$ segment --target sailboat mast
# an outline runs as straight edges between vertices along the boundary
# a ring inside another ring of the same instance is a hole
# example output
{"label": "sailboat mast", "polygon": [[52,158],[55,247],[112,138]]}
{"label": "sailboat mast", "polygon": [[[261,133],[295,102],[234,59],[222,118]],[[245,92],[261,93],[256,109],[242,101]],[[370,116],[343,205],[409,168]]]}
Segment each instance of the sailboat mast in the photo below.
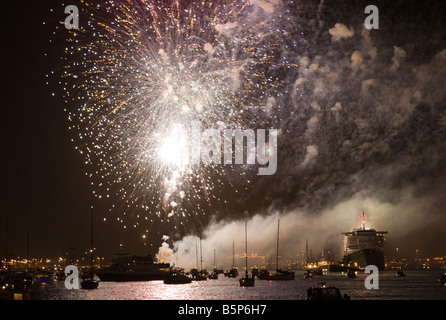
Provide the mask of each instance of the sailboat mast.
{"label": "sailboat mast", "polygon": [[279,256],[279,230],[280,218],[278,221],[277,242],[277,249],[276,264],[276,269],[278,272],[279,268],[278,266]]}
{"label": "sailboat mast", "polygon": [[362,216],[361,227],[364,231],[365,230],[366,224],[366,218],[364,210],[363,211]]}
{"label": "sailboat mast", "polygon": [[215,247],[214,250],[214,269],[216,269],[216,256]]}
{"label": "sailboat mast", "polygon": [[198,241],[196,241],[196,267],[198,270]]}
{"label": "sailboat mast", "polygon": [[202,249],[201,236],[200,239],[200,271],[201,271],[203,270],[202,265],[203,260],[202,255]]}
{"label": "sailboat mast", "polygon": [[235,249],[234,240],[233,243],[233,261],[232,266],[234,269],[235,265]]}
{"label": "sailboat mast", "polygon": [[90,276],[92,280],[93,278],[94,260],[94,253],[93,234],[93,205],[90,206],[91,211],[90,216],[90,231],[91,229],[90,238],[90,254],[91,252],[90,261]]}
{"label": "sailboat mast", "polygon": [[91,206],[91,220],[90,218],[91,222],[90,220],[91,224],[91,249],[93,253],[93,206]]}
{"label": "sailboat mast", "polygon": [[248,275],[248,262],[247,245],[247,223],[245,220],[245,252],[246,268],[246,275]]}
{"label": "sailboat mast", "polygon": [[308,239],[306,239],[306,262],[307,266],[309,262],[308,247]]}
{"label": "sailboat mast", "polygon": [[91,215],[90,219],[91,227],[91,244],[90,242],[91,248],[91,267],[93,267],[94,257],[93,253],[94,249],[93,238],[93,205],[91,205]]}
{"label": "sailboat mast", "polygon": [[30,254],[29,247],[30,249],[30,244],[29,229],[27,229],[27,250],[26,252],[27,256],[26,260],[27,258],[27,265],[29,262],[30,258]]}

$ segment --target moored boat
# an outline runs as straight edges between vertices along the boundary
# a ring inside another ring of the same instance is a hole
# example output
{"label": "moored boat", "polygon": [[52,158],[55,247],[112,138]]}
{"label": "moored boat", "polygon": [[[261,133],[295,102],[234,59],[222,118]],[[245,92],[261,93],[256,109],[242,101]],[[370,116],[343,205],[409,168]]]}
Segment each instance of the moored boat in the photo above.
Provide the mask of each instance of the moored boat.
{"label": "moored boat", "polygon": [[350,300],[349,296],[345,294],[342,296],[339,289],[335,287],[328,287],[324,285],[325,286],[317,287],[319,288],[312,287],[308,288],[307,292],[307,296],[306,300]]}
{"label": "moored boat", "polygon": [[240,286],[243,287],[250,287],[255,285],[255,278],[253,277],[248,277],[250,276],[246,273],[243,277],[239,279]]}
{"label": "moored boat", "polygon": [[405,277],[406,275],[402,270],[398,270],[396,273],[396,276],[399,277]]}
{"label": "moored boat", "polygon": [[179,270],[175,270],[177,271],[172,271],[164,280],[164,284],[185,284],[190,283],[192,282],[192,278],[188,276],[183,272]]}
{"label": "moored boat", "polygon": [[264,280],[294,280],[295,278],[295,272],[288,269],[289,270],[282,270],[278,268],[279,262],[279,232],[280,218],[278,221],[277,236],[276,267],[276,273],[274,274],[267,271],[266,272],[262,270],[260,272],[258,278]]}
{"label": "moored boat", "polygon": [[99,281],[98,277],[93,274],[90,275],[82,279],[80,284],[82,289],[86,289],[89,290],[98,288],[99,284],[100,281]]}
{"label": "moored boat", "polygon": [[255,286],[254,285],[255,283],[255,279],[253,274],[251,277],[249,277],[248,272],[248,262],[247,243],[247,223],[245,220],[245,259],[246,263],[245,270],[245,275],[240,279],[239,280],[240,286],[245,287]]}
{"label": "moored boat", "polygon": [[202,281],[207,280],[207,274],[204,270],[200,271],[197,270],[199,269],[193,268],[195,269],[191,269],[190,273],[193,281]]}
{"label": "moored boat", "polygon": [[356,278],[356,272],[353,270],[349,270],[347,273],[347,277],[350,278]]}
{"label": "moored boat", "polygon": [[230,270],[224,273],[225,277],[232,278],[238,277],[239,273],[237,268],[235,267]]}

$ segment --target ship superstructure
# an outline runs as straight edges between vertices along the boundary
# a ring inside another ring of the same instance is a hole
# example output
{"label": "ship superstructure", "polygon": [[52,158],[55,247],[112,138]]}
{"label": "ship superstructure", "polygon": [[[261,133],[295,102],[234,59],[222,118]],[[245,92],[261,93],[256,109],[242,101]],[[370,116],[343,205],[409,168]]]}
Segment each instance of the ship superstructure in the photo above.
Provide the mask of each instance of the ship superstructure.
{"label": "ship superstructure", "polygon": [[380,271],[385,269],[384,245],[384,235],[388,233],[387,231],[377,231],[373,228],[368,228],[366,225],[366,216],[364,211],[361,218],[361,224],[359,228],[355,228],[349,232],[344,232],[341,234],[345,235],[344,242],[344,255],[343,262],[347,264],[354,265],[360,268],[364,268],[368,265],[376,265]]}

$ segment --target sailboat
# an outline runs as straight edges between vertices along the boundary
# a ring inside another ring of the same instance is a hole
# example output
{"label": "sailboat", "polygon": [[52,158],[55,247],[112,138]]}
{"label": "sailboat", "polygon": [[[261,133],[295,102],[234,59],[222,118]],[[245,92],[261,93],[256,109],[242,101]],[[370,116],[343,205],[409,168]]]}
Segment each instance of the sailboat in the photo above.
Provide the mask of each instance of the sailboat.
{"label": "sailboat", "polygon": [[215,249],[214,250],[214,268],[213,272],[208,275],[208,278],[211,279],[217,280],[218,278],[219,273],[218,273],[216,264],[216,260]]}
{"label": "sailboat", "polygon": [[186,275],[182,269],[178,268],[174,269],[172,269],[169,275],[163,280],[165,285],[166,284],[185,284],[190,283],[192,282],[192,278]]}
{"label": "sailboat", "polygon": [[259,276],[259,279],[270,280],[294,280],[295,278],[295,272],[288,270],[284,271],[278,268],[279,262],[278,264],[279,250],[279,233],[280,219],[278,220],[277,239],[277,244],[276,265],[276,274],[272,274],[268,272],[265,273],[261,276]]}
{"label": "sailboat", "polygon": [[248,271],[248,264],[247,241],[247,223],[245,220],[245,255],[246,267],[245,274],[240,280],[239,278],[240,286],[245,287],[254,286],[255,281],[254,276],[250,277],[249,278]]}
{"label": "sailboat", "polygon": [[235,265],[235,249],[234,240],[233,243],[233,256],[232,269],[229,271],[224,273],[225,277],[234,278],[238,276],[239,274],[237,267]]}
{"label": "sailboat", "polygon": [[197,265],[197,269],[193,269],[191,270],[192,280],[196,281],[200,281],[207,280],[206,273],[206,272],[202,267],[202,261],[203,263],[202,255],[201,240],[201,236],[200,238],[200,267],[201,271],[198,271],[198,252],[197,243],[196,245],[196,249]]}
{"label": "sailboat", "polygon": [[95,275],[93,265],[94,250],[93,241],[93,206],[91,206],[91,248],[90,250],[91,254],[90,269],[88,273],[83,275],[82,279],[81,284],[80,283],[82,289],[94,289],[98,288],[99,282],[99,278]]}

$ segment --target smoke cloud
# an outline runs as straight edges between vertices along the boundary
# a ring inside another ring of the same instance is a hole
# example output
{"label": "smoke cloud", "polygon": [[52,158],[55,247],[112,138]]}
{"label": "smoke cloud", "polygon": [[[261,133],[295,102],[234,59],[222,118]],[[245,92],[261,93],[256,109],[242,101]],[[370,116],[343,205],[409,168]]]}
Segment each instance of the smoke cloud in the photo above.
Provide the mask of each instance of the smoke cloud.
{"label": "smoke cloud", "polygon": [[[438,2],[419,9],[429,15],[430,20],[423,20],[418,10],[416,14],[407,9],[417,3],[404,1],[391,4],[376,4],[380,9],[380,30],[366,30],[362,4],[336,5],[323,2],[291,5],[275,9],[274,14],[292,15],[293,19],[284,24],[282,55],[300,67],[274,76],[288,83],[286,92],[267,99],[265,103],[268,115],[275,119],[270,125],[279,129],[278,169],[275,175],[268,177],[254,177],[240,197],[228,203],[226,208],[216,213],[202,231],[202,249],[207,268],[212,265],[214,248],[222,265],[231,266],[233,240],[238,256],[244,253],[244,221],[248,220],[249,252],[266,255],[266,261],[275,255],[275,240],[278,219],[281,223],[280,242],[281,256],[302,256],[307,238],[315,256],[328,250],[339,260],[342,255],[342,233],[358,226],[358,218],[363,210],[368,214],[369,225],[388,232],[386,254],[391,258],[396,247],[409,256],[414,256],[416,249],[426,255],[444,255],[445,241],[446,209],[446,97],[446,34],[443,16],[439,13],[444,9]],[[174,244],[180,263],[189,266],[196,266],[196,236],[189,236]],[[405,19],[396,19],[394,15],[404,15]]]}

